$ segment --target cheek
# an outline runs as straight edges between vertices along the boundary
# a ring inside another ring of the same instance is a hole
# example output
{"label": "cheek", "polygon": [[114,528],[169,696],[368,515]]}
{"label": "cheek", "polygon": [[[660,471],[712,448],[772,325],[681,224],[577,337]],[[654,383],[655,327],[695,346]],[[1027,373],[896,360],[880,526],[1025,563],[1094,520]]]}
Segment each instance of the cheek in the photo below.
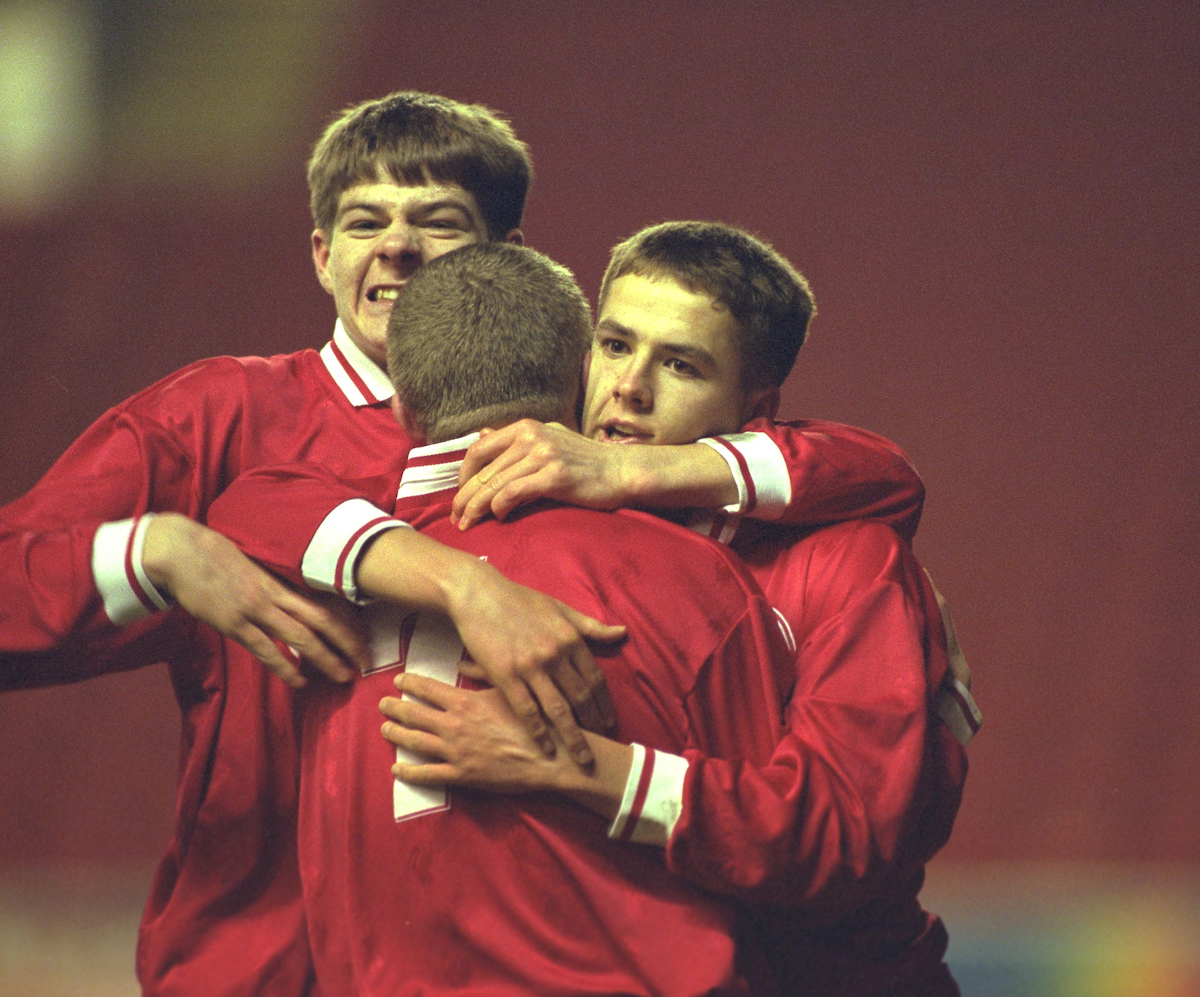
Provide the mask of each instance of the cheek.
{"label": "cheek", "polygon": [[659,410],[665,426],[669,426],[676,443],[689,443],[701,438],[728,431],[728,422],[719,397],[692,384],[682,390],[672,393],[669,399],[663,398],[665,410],[669,404],[669,411]]}
{"label": "cheek", "polygon": [[582,415],[583,428],[586,433],[592,428],[591,421],[598,420],[606,402],[611,396],[611,378],[606,376],[606,372],[602,363],[592,363],[588,369],[585,364],[586,376],[583,394]]}

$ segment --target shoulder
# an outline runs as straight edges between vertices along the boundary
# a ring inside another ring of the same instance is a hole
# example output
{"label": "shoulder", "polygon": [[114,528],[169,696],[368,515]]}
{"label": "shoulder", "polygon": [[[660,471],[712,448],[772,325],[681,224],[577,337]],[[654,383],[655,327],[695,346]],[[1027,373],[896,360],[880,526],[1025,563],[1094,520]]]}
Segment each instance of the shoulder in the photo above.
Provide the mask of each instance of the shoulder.
{"label": "shoulder", "polygon": [[821,592],[827,604],[836,604],[860,597],[866,592],[884,586],[911,587],[919,569],[908,544],[887,524],[873,520],[860,520],[838,524],[815,531],[791,547],[785,555],[793,567],[803,561],[809,590]]}
{"label": "shoulder", "polygon": [[657,594],[688,592],[688,598],[711,616],[722,617],[743,612],[749,599],[761,593],[736,553],[694,532],[647,513],[631,510],[604,512],[554,504],[542,507],[527,518],[527,543],[540,548],[544,556],[558,558],[583,570],[614,597],[634,596],[658,603]]}
{"label": "shoulder", "polygon": [[744,431],[758,431],[777,438],[786,439],[801,437],[854,442],[888,453],[909,462],[909,458],[902,448],[893,441],[877,433],[855,426],[824,420],[811,420],[775,421],[760,419],[747,424]]}
{"label": "shoulder", "polygon": [[301,390],[319,376],[320,358],[312,349],[269,357],[243,357],[221,356],[207,358],[188,365],[163,378],[116,407],[134,413],[165,409],[169,411],[185,410],[200,405],[243,404],[247,398],[277,398],[279,394]]}

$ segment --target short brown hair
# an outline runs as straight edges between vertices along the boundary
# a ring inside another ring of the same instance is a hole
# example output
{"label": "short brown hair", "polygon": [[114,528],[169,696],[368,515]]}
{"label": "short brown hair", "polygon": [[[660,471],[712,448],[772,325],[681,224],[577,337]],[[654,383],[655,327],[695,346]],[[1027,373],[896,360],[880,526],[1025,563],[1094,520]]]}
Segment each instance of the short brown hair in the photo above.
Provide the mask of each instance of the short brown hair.
{"label": "short brown hair", "polygon": [[315,227],[328,234],[334,225],[340,194],[357,183],[374,182],[382,171],[404,184],[425,184],[433,181],[458,184],[477,198],[490,239],[501,239],[520,224],[532,175],[532,163],[526,146],[517,139],[509,123],[488,107],[460,103],[444,97],[416,92],[399,92],[350,107],[331,122],[316,145],[307,169],[311,208]]}
{"label": "short brown hair", "polygon": [[601,311],[612,281],[628,274],[671,277],[695,293],[704,292],[728,309],[740,326],[741,337],[737,345],[742,364],[741,378],[744,389],[781,385],[790,372],[807,335],[809,324],[817,309],[807,282],[772,246],[740,229],[716,222],[683,221],[662,223],[642,230],[615,246],[601,285],[599,304]]}
{"label": "short brown hair", "polygon": [[528,417],[548,421],[559,419],[578,389],[582,364],[591,336],[591,312],[570,271],[534,250],[501,241],[464,247],[430,261],[411,277],[394,305],[388,328],[388,372],[400,399],[406,404],[431,443],[446,440],[480,428]]}

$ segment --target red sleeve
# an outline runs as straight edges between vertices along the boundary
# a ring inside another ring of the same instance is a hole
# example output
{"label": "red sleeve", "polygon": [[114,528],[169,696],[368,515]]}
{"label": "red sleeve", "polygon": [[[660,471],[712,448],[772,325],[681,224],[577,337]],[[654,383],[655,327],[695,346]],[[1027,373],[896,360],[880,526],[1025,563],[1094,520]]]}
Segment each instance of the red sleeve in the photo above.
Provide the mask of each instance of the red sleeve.
{"label": "red sleeve", "polygon": [[782,423],[760,418],[749,423],[741,433],[718,438],[743,496],[743,513],[761,519],[808,526],[822,526],[854,519],[880,519],[911,542],[918,525],[924,499],[924,486],[908,458],[895,444],[876,434],[854,427],[831,422],[808,420]]}
{"label": "red sleeve", "polygon": [[[342,480],[316,465],[294,464],[252,470],[238,477],[209,507],[206,524],[234,541],[248,556],[292,583],[337,591],[343,590],[333,580],[364,525],[369,527],[396,522],[378,507],[391,507],[395,498],[396,478],[390,475]],[[311,544],[324,525],[330,553],[317,559],[321,562],[316,573],[304,571]],[[349,516],[339,522],[332,518],[338,510],[350,505],[361,507],[366,512]],[[352,565],[342,565],[343,570],[352,570]]]}
{"label": "red sleeve", "polygon": [[0,622],[0,652],[45,651],[79,630],[95,631],[132,621],[108,619],[92,573],[92,543],[101,524],[139,515],[149,510],[173,510],[194,516],[197,507],[196,464],[177,436],[153,418],[153,399],[144,394],[106,413],[77,440],[30,492],[0,509],[0,588],[4,593]]}
{"label": "red sleeve", "polygon": [[962,787],[939,768],[937,750],[954,750],[933,726],[927,702],[946,670],[944,642],[934,603],[930,617],[920,569],[896,533],[876,523],[851,523],[817,533],[790,550],[790,573],[799,579],[799,603],[784,608],[798,643],[796,685],[786,710],[785,729],[767,763],[689,752],[682,813],[666,849],[669,868],[707,888],[758,902],[800,907],[823,920],[860,905],[868,894],[908,879],[946,841]]}

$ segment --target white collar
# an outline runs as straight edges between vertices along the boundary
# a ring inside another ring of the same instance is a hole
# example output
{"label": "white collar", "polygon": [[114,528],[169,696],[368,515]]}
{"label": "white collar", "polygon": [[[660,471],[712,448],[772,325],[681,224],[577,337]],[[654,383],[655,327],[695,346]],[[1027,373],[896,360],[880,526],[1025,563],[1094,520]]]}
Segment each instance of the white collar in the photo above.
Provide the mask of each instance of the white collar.
{"label": "white collar", "polygon": [[333,337],[320,352],[321,357],[331,375],[350,403],[356,407],[360,407],[390,400],[394,390],[385,372],[358,347],[345,330],[339,317],[336,323]]}
{"label": "white collar", "polygon": [[426,495],[457,487],[457,477],[466,449],[480,436],[477,431],[458,438],[414,448],[409,453],[397,495],[397,499]]}

